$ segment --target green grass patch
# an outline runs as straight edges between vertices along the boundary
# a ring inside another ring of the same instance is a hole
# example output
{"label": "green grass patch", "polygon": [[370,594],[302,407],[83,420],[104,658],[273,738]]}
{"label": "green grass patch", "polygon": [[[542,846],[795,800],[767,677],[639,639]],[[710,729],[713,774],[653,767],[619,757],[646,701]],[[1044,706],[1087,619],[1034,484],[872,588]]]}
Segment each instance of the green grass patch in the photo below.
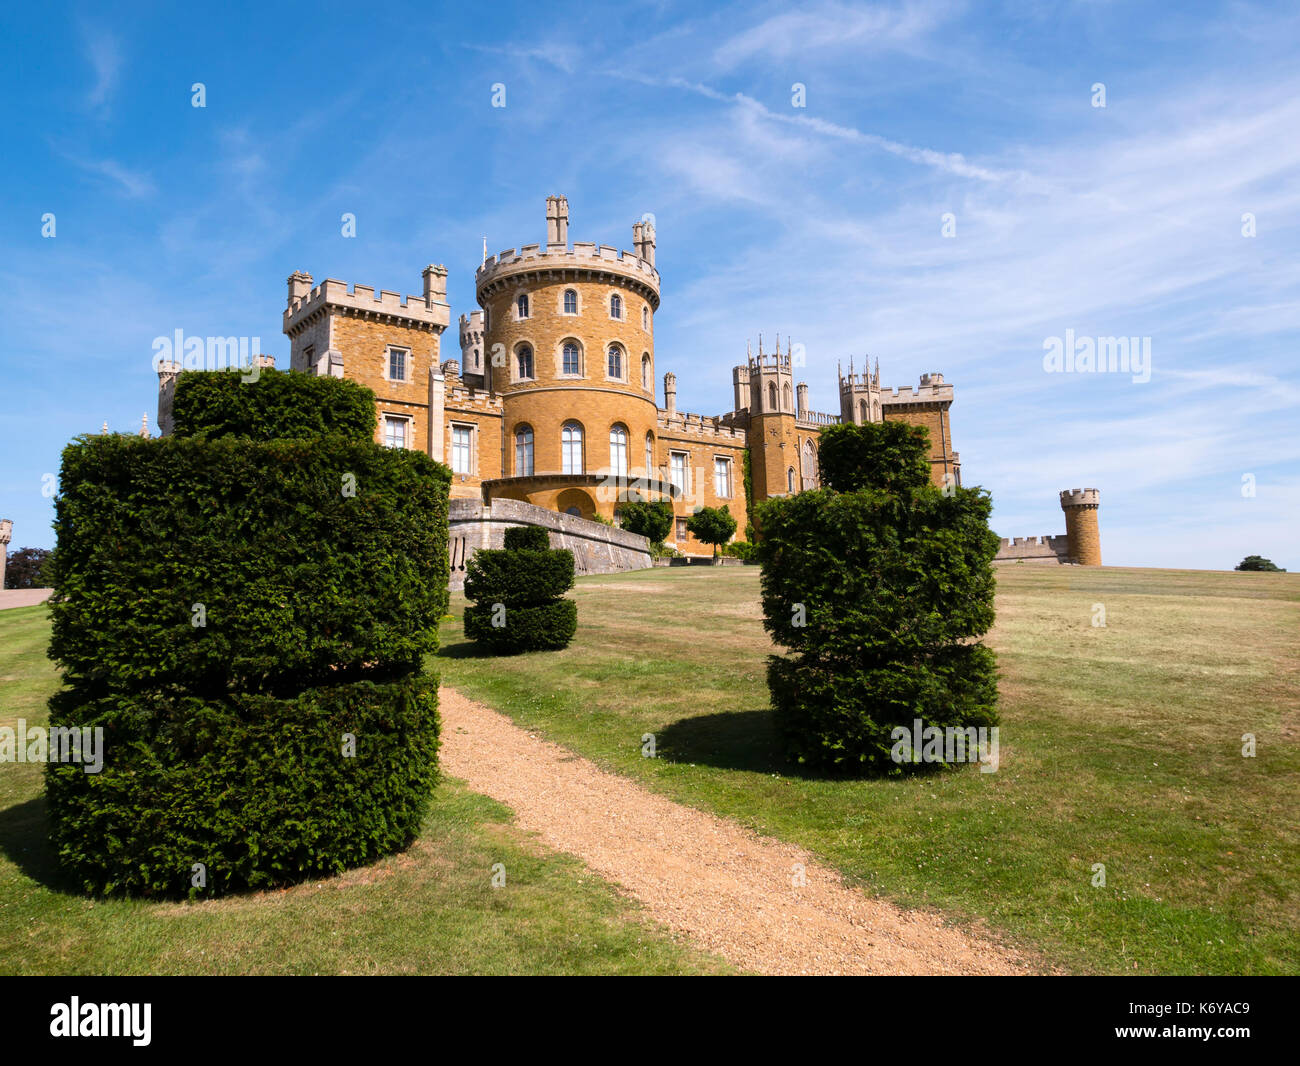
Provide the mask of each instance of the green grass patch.
{"label": "green grass patch", "polygon": [[[675,940],[631,902],[577,861],[550,851],[513,825],[510,810],[448,778],[440,783],[421,836],[410,850],[344,875],[276,891],[195,903],[91,900],[62,885],[48,848],[40,766],[0,763],[0,974],[648,974],[729,972],[726,964]],[[46,701],[58,682],[45,654],[50,632],[47,607],[0,610],[0,725],[46,724]],[[505,865],[506,886],[492,888],[493,865]]]}
{"label": "green grass patch", "polygon": [[[998,569],[998,622],[988,641],[1000,656],[1001,767],[990,775],[968,768],[900,780],[831,780],[802,775],[784,762],[774,741],[763,662],[773,649],[761,626],[757,568],[672,568],[580,579],[572,595],[579,604],[579,630],[569,649],[508,659],[479,658],[460,630],[464,599],[454,595],[439,658],[444,683],[510,714],[517,722],[678,800],[809,848],[867,890],[904,904],[938,909],[959,923],[978,921],[1052,966],[1079,973],[1300,973],[1300,716],[1297,702],[1300,575],[1009,566]],[[659,758],[642,758],[643,735],[655,735]],[[1245,733],[1256,736],[1257,757],[1241,756]],[[1096,863],[1106,865],[1106,887],[1092,886]],[[1098,603],[1105,608],[1105,628],[1092,625]]]}

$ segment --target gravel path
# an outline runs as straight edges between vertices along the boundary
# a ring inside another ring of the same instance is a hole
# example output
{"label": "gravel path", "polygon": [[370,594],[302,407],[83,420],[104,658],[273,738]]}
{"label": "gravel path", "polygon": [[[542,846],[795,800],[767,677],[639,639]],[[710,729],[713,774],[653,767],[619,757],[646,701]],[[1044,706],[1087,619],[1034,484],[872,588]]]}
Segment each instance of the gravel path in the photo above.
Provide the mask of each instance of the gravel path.
{"label": "gravel path", "polygon": [[[518,823],[553,848],[574,855],[641,902],[653,918],[745,970],[766,974],[1013,974],[1027,971],[1019,957],[981,937],[944,925],[932,915],[907,911],[851,888],[800,848],[756,835],[731,822],[672,801],[517,727],[508,717],[445,688],[440,691],[444,727],[441,763],[446,772],[514,809]],[[800,865],[806,884],[795,888],[794,879]]]}

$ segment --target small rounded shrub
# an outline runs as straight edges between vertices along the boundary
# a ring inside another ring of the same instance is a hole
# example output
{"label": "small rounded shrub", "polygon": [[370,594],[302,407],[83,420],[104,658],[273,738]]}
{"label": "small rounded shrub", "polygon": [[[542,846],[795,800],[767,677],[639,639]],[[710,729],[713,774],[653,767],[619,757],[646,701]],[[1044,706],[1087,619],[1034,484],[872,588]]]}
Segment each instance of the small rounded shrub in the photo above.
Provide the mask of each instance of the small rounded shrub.
{"label": "small rounded shrub", "polygon": [[518,605],[539,604],[560,597],[574,585],[575,565],[572,552],[566,549],[540,550],[531,549],[476,552],[467,571],[464,594],[471,600],[481,603],[499,602]]}
{"label": "small rounded shrub", "polygon": [[505,549],[480,549],[470,558],[466,568],[465,595],[474,603],[465,610],[464,627],[466,636],[494,654],[512,654],[534,650],[556,650],[567,646],[576,632],[577,612],[576,603],[561,597],[574,583],[575,563],[571,550],[547,548],[548,535],[541,527],[512,527],[505,531]]}
{"label": "small rounded shrub", "polygon": [[504,531],[504,548],[509,551],[520,550],[545,551],[550,547],[548,531],[544,527],[534,526],[511,526]]}
{"label": "small rounded shrub", "polygon": [[530,606],[512,606],[484,603],[467,607],[465,617],[466,637],[483,645],[495,654],[513,654],[535,650],[558,650],[568,646],[577,630],[577,604],[571,599],[558,599],[553,602]]}

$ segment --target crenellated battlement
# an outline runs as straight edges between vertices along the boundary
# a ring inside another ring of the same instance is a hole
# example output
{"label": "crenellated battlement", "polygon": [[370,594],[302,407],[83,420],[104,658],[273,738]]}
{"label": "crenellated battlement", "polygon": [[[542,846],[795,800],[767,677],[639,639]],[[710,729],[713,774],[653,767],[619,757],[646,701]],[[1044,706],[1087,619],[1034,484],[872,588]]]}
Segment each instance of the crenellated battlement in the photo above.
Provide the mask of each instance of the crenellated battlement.
{"label": "crenellated battlement", "polygon": [[1060,492],[1060,500],[1062,508],[1075,507],[1099,507],[1099,490],[1095,488],[1064,490]]}
{"label": "crenellated battlement", "polygon": [[746,429],[742,426],[734,425],[728,416],[712,416],[683,412],[670,413],[662,409],[658,412],[657,427],[660,432],[673,432],[700,437],[701,439],[722,440],[744,443],[746,439]]}
{"label": "crenellated battlement", "polygon": [[351,285],[339,279],[327,279],[312,288],[310,275],[299,272],[289,277],[290,293],[283,317],[284,332],[292,337],[299,328],[320,313],[328,310],[381,317],[430,328],[440,333],[450,324],[450,310],[445,298],[446,268],[430,266],[425,272],[425,296],[404,296],[397,292],[382,289],[377,293],[373,287],[359,284]]}
{"label": "crenellated battlement", "polygon": [[445,404],[446,408],[462,412],[470,411],[493,415],[502,415],[504,411],[503,397],[499,394],[492,394],[482,389],[478,389],[464,383],[463,379],[447,377]]}
{"label": "crenellated battlement", "polygon": [[645,289],[655,311],[659,305],[660,274],[652,263],[633,252],[619,249],[613,246],[588,242],[574,242],[571,246],[531,244],[505,250],[486,259],[475,273],[475,284],[481,303],[484,290],[501,280],[538,271],[573,271],[613,273],[639,284]]}
{"label": "crenellated battlement", "polygon": [[885,406],[894,405],[932,403],[951,403],[954,398],[953,385],[944,383],[934,384],[925,384],[923,379],[923,383],[918,386],[909,387],[905,386],[893,388],[886,386],[879,388],[881,401]]}

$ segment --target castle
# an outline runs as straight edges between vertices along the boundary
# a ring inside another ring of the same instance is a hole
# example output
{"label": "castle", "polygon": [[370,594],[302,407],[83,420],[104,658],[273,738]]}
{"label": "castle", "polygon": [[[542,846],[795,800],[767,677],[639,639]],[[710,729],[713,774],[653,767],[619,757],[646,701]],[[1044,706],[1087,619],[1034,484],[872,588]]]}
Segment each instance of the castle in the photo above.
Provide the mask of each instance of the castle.
{"label": "castle", "polygon": [[[290,275],[282,328],[290,340],[292,371],[350,378],[375,391],[379,444],[419,449],[452,468],[452,499],[517,501],[581,519],[618,522],[621,503],[631,499],[670,499],[676,519],[668,541],[684,554],[711,554],[686,528],[688,516],[701,506],[729,506],[744,536],[747,469],[753,502],[818,486],[817,440],[826,425],[901,420],[929,430],[931,478],[938,486],[961,483],[960,459],[952,444],[950,413],[955,391],[939,372],[922,374],[917,388],[881,387],[879,368],[839,374],[839,412],[831,415],[810,409],[808,385],[793,378],[800,354],[792,344],[748,352],[745,363],[733,368],[734,410],[714,417],[677,411],[675,374],[664,373],[662,407],[656,397],[654,326],[661,299],[654,224],[648,219],[632,225],[633,251],[569,240],[568,199],[555,195],[546,200],[546,241],[484,257],[474,279],[477,310],[458,316],[459,359],[444,359],[440,340],[451,322],[444,266],[425,267],[422,296],[408,296],[327,278],[318,285],[303,271]],[[1087,519],[1068,520],[1066,537],[1004,544],[1033,561],[1101,562],[1070,543],[1098,545],[1094,505],[1089,536]],[[160,424],[167,433],[176,366],[160,368]]]}

